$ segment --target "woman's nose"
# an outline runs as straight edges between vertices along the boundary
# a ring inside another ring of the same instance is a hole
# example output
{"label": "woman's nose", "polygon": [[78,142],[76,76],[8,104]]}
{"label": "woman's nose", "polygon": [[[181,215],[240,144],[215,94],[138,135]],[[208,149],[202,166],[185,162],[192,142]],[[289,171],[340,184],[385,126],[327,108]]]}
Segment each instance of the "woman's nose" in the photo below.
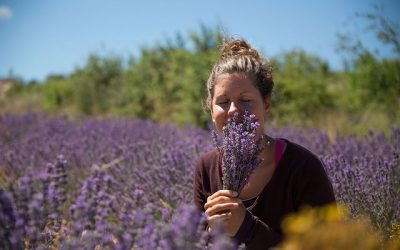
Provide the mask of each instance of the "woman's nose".
{"label": "woman's nose", "polygon": [[241,111],[239,105],[237,103],[232,101],[230,104],[229,111],[228,109],[228,114],[229,116],[233,116],[234,114],[235,113],[239,113],[240,115]]}

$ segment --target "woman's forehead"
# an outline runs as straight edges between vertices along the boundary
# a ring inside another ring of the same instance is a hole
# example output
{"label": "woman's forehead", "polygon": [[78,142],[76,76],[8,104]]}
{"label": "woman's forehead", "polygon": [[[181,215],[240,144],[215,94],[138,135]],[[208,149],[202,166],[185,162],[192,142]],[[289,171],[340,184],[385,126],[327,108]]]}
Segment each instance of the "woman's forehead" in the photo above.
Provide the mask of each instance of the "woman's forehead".
{"label": "woman's forehead", "polygon": [[247,77],[242,74],[235,73],[233,74],[225,74],[218,76],[214,90],[215,91],[215,95],[221,95],[226,94],[232,92],[246,93],[247,92],[251,93],[255,91],[258,91],[251,80]]}

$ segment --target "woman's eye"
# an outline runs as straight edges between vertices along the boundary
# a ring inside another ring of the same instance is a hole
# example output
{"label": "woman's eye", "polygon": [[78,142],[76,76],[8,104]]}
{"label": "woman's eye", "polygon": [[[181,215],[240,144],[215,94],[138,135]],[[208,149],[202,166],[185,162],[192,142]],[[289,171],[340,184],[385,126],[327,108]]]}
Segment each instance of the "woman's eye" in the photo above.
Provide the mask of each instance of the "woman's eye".
{"label": "woman's eye", "polygon": [[222,101],[218,102],[219,105],[226,104],[230,101],[227,100]]}
{"label": "woman's eye", "polygon": [[246,99],[242,99],[239,101],[246,103],[251,101],[252,100]]}

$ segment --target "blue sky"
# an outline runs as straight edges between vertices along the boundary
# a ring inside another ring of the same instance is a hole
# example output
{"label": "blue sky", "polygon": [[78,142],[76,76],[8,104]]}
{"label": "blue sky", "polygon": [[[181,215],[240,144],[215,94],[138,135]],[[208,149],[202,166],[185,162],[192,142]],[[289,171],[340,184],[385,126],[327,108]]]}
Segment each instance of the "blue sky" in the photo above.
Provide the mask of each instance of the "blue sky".
{"label": "blue sky", "polygon": [[298,1],[292,0],[268,1],[254,0],[244,1],[214,0],[190,1],[178,0],[162,1],[148,0],[144,1],[124,0],[113,1],[107,0],[0,0],[0,78],[8,76],[10,72],[28,81],[34,79],[41,81],[51,74],[68,74],[85,63],[88,54],[115,55],[126,59],[132,55],[137,56],[141,46],[150,46],[174,36],[177,31],[186,36],[190,30],[198,30],[201,23],[211,27],[221,26],[230,34],[245,38],[266,55],[272,57],[295,48],[301,48],[308,52],[313,53],[328,61],[329,65],[335,69],[341,68],[341,56],[335,50],[338,32],[352,31],[364,41],[368,47],[382,49],[382,55],[390,55],[390,50],[384,48],[372,35],[365,32],[366,23],[354,17],[355,12],[371,12],[373,3],[384,3],[384,15],[400,23],[400,1],[344,0],[327,1],[309,0]]}

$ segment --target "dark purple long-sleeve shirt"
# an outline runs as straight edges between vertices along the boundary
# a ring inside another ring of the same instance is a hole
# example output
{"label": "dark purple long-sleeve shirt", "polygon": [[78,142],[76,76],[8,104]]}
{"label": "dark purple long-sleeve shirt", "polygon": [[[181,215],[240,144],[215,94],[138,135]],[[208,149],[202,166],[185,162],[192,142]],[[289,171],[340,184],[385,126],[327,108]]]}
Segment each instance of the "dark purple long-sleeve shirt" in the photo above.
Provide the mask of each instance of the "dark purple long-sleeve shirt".
{"label": "dark purple long-sleeve shirt", "polygon": [[[296,212],[304,205],[317,206],[335,202],[333,188],[321,162],[316,156],[306,149],[301,146],[286,140],[286,148],[269,183],[265,186],[259,196],[257,203],[252,209],[248,209],[245,219],[235,237],[239,243],[245,243],[248,249],[267,249],[276,245],[283,239],[281,224],[283,218],[290,213]],[[194,202],[200,211],[204,211],[204,206],[208,196],[222,189],[222,181],[219,170],[220,158],[216,150],[203,155],[198,161],[196,167],[194,181]]]}

